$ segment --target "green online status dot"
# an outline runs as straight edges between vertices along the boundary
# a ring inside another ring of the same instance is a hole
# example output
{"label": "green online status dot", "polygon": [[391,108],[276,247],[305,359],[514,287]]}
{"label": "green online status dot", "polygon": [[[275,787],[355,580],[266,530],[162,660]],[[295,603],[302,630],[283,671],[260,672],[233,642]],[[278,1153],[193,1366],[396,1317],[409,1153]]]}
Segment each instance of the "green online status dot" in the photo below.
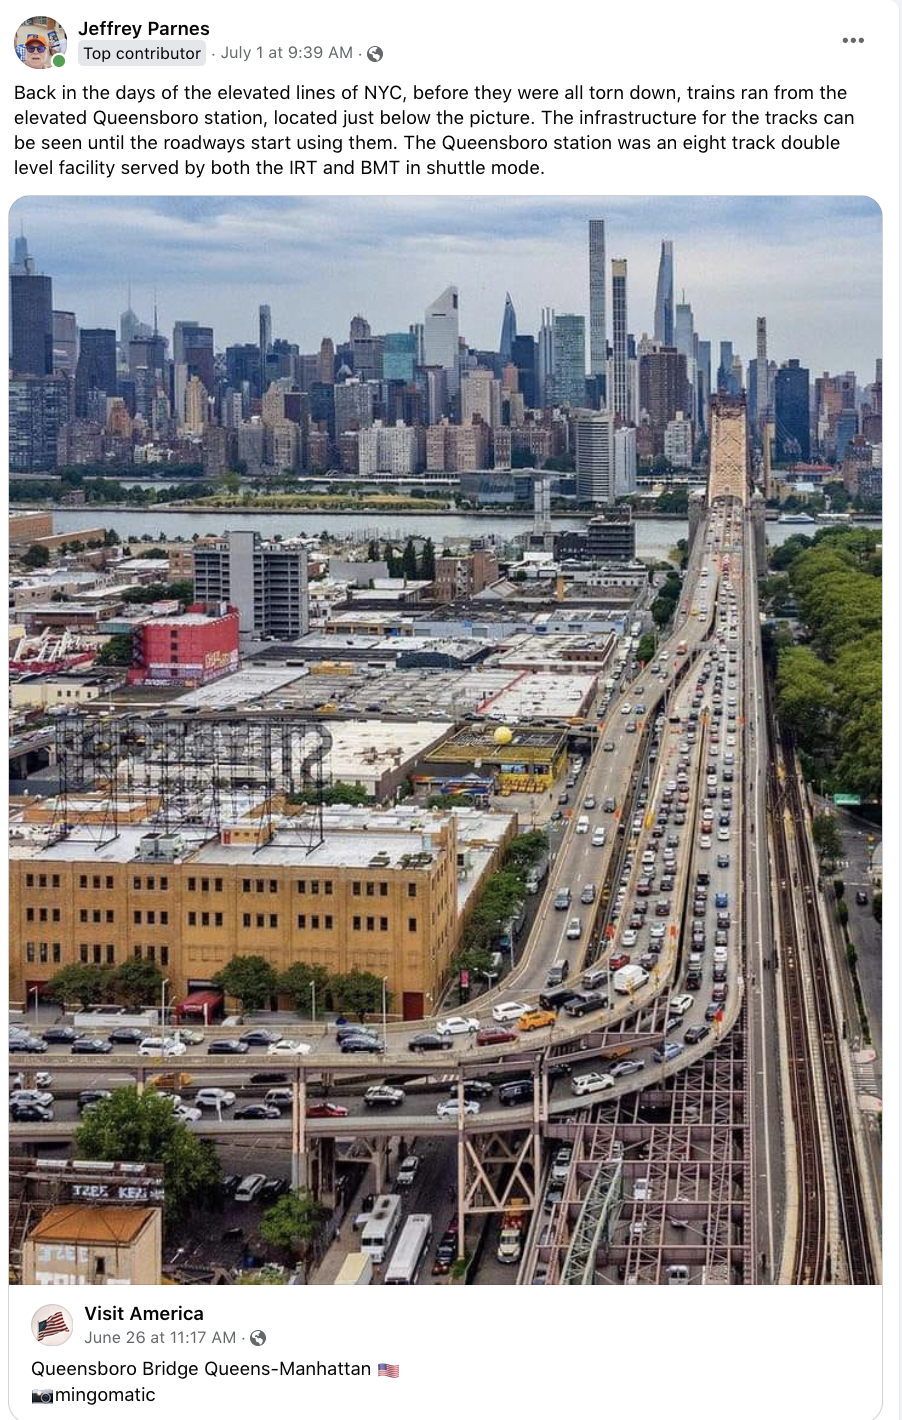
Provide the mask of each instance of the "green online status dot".
{"label": "green online status dot", "polygon": [[52,63],[55,67],[62,67],[65,63],[65,56],[61,55],[53,56]]}

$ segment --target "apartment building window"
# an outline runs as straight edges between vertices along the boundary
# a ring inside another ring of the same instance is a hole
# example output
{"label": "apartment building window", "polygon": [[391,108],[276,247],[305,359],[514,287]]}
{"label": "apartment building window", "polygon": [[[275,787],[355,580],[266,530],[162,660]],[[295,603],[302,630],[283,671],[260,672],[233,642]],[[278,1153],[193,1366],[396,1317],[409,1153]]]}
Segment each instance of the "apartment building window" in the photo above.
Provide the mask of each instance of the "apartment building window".
{"label": "apartment building window", "polygon": [[160,950],[160,964],[163,966],[168,966],[169,962],[169,950],[167,946],[162,946]]}
{"label": "apartment building window", "polygon": [[353,930],[360,931],[361,927],[361,917],[355,915],[352,920]]}
{"label": "apartment building window", "polygon": [[201,891],[207,894],[210,890],[210,882],[209,878],[201,878]]}
{"label": "apartment building window", "polygon": [[51,878],[51,884],[53,888],[59,888],[61,880],[59,874],[53,874]]}
{"label": "apartment building window", "polygon": [[88,963],[88,948],[87,944],[80,944],[79,951],[79,956],[81,963]]}
{"label": "apartment building window", "polygon": [[133,949],[133,955],[136,960],[141,960],[143,953],[141,945],[136,945]]}
{"label": "apartment building window", "polygon": [[[138,910],[133,910],[133,925],[139,925],[142,923],[142,911]],[[193,914],[189,914],[189,922]]]}
{"label": "apartment building window", "polygon": [[358,898],[361,894],[361,883],[358,881],[354,881],[352,884],[352,895]]}
{"label": "apartment building window", "polygon": [[105,880],[105,884],[106,890],[111,891],[114,889],[114,879],[112,875],[107,875]]}
{"label": "apartment building window", "polygon": [[86,889],[88,884],[87,875],[80,875],[79,880],[79,885],[81,889]]}
{"label": "apartment building window", "polygon": [[46,964],[48,960],[48,944],[42,941],[39,945],[39,960],[41,964]]}
{"label": "apartment building window", "polygon": [[35,909],[32,907],[28,907],[26,910],[26,920],[29,922],[35,922]]}
{"label": "apartment building window", "polygon": [[264,892],[264,879],[255,879],[255,890],[258,894]]}
{"label": "apartment building window", "polygon": [[160,882],[159,886],[161,891],[168,891],[168,876],[164,876],[160,878]]}
{"label": "apartment building window", "polygon": [[141,887],[141,878],[136,875],[133,879],[133,890],[139,891]]}
{"label": "apartment building window", "polygon": [[35,943],[30,941],[26,943],[26,951],[25,953],[27,962],[32,963],[35,961]]}
{"label": "apartment building window", "polygon": [[92,878],[92,886],[94,890],[100,890],[101,884],[101,880],[99,875],[94,875]]}
{"label": "apartment building window", "polygon": [[417,884],[414,882],[409,882],[407,886],[407,896],[412,899],[417,897]]}
{"label": "apartment building window", "polygon": [[101,948],[100,944],[94,944],[92,950],[93,964],[101,964],[102,956]]}
{"label": "apartment building window", "polygon": [[255,917],[255,924],[258,929],[262,929],[264,926],[264,914],[258,913]]}
{"label": "apartment building window", "polygon": [[372,916],[367,916],[366,921],[366,925],[367,931],[371,932],[375,930],[375,918]]}
{"label": "apartment building window", "polygon": [[417,931],[417,917],[408,917],[408,931],[413,932]]}
{"label": "apartment building window", "polygon": [[26,887],[32,888],[34,885],[34,873],[26,873],[25,879]]}
{"label": "apartment building window", "polygon": [[39,910],[39,921],[44,922],[48,921],[48,909],[42,906]]}
{"label": "apartment building window", "polygon": [[187,888],[189,892],[196,892],[196,877],[190,876],[187,880]]}
{"label": "apartment building window", "polygon": [[188,926],[197,926],[197,914],[193,911],[188,911]]}
{"label": "apartment building window", "polygon": [[146,885],[148,890],[151,891],[155,890],[155,877],[148,877]]}
{"label": "apartment building window", "polygon": [[324,926],[326,930],[333,930],[333,916],[330,914],[326,914],[324,918]]}
{"label": "apartment building window", "polygon": [[298,928],[303,930],[306,929],[306,914],[299,914],[297,917],[297,924]]}
{"label": "apartment building window", "polygon": [[388,930],[388,918],[382,915],[379,920],[380,926],[380,931],[385,932]]}
{"label": "apartment building window", "polygon": [[61,944],[57,942],[52,944],[52,957],[53,963],[58,964],[61,962]]}
{"label": "apartment building window", "polygon": [[151,945],[148,945],[147,949],[147,959],[151,961],[151,962],[155,961],[156,951],[155,946]]}
{"label": "apartment building window", "polygon": [[379,883],[379,895],[382,897],[387,897],[388,893],[388,883],[384,881]]}
{"label": "apartment building window", "polygon": [[278,927],[278,914],[269,914],[269,925],[272,930]]}
{"label": "apartment building window", "polygon": [[47,879],[46,874],[38,874],[38,884],[39,888],[46,888],[47,884]]}
{"label": "apartment building window", "polygon": [[252,889],[251,888],[251,881],[248,877],[242,880],[242,893],[250,893]]}
{"label": "apartment building window", "polygon": [[305,880],[297,880],[297,892],[302,895],[306,894],[306,889],[307,885]]}
{"label": "apartment building window", "polygon": [[106,948],[106,962],[110,965],[115,963],[115,950],[114,945],[108,944]]}
{"label": "apartment building window", "polygon": [[51,912],[51,920],[55,923],[59,923],[61,920],[61,910],[58,908],[53,908]]}
{"label": "apartment building window", "polygon": [[269,880],[269,890],[270,894],[274,894],[278,892],[278,880]]}
{"label": "apartment building window", "polygon": [[[214,915],[214,925],[217,927],[223,927],[223,916],[222,912],[216,912]],[[161,914],[161,917],[166,915],[165,914]]]}
{"label": "apartment building window", "polygon": [[320,924],[320,918],[319,914],[313,914],[311,917],[311,926],[312,930],[319,930]]}
{"label": "apartment building window", "polygon": [[100,909],[92,910],[92,922],[100,924],[101,919],[101,913]]}
{"label": "apartment building window", "polygon": [[375,883],[369,880],[365,885],[365,893],[367,897],[371,897],[375,896]]}
{"label": "apartment building window", "polygon": [[162,910],[160,913],[160,921],[161,925],[168,925],[169,918],[168,915],[168,910]]}
{"label": "apartment building window", "polygon": [[324,889],[324,895],[329,896],[333,896],[333,884],[332,880],[325,880],[323,885]]}
{"label": "apartment building window", "polygon": [[223,880],[220,876],[214,879],[214,891],[220,894],[223,890]]}
{"label": "apartment building window", "polygon": [[244,913],[242,916],[242,924],[244,928],[250,928],[251,924],[251,915],[248,913]]}
{"label": "apartment building window", "polygon": [[205,911],[201,913],[201,925],[204,927],[209,927],[210,923],[210,913]]}

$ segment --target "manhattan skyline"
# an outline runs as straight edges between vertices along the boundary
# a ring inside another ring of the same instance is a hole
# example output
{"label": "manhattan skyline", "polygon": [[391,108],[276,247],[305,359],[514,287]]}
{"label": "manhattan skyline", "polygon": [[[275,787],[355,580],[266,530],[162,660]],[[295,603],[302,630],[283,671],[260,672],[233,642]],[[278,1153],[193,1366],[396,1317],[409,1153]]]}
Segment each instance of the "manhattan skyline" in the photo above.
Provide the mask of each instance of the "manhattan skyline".
{"label": "manhattan skyline", "polygon": [[168,334],[176,320],[190,318],[214,327],[216,347],[255,339],[261,302],[273,306],[273,333],[314,351],[324,334],[343,336],[349,318],[360,311],[376,330],[405,330],[449,282],[460,288],[460,330],[473,348],[496,349],[505,295],[510,290],[520,332],[538,332],[542,307],[589,316],[587,220],[606,221],[608,310],[612,258],[629,262],[628,325],[631,335],[653,334],[655,292],[662,239],[674,242],[674,297],[692,304],[695,328],[704,340],[731,339],[745,362],[755,354],[755,317],[766,314],[772,359],[800,358],[812,371],[854,369],[866,380],[881,349],[881,213],[868,198],[523,198],[487,199],[197,198],[66,198],[63,223],[59,198],[22,198],[10,211],[11,236],[24,227],[38,270],[54,275],[54,307],[75,310],[81,326],[113,327],[126,306],[129,283],[136,312],[149,321],[156,290],[161,331]]}

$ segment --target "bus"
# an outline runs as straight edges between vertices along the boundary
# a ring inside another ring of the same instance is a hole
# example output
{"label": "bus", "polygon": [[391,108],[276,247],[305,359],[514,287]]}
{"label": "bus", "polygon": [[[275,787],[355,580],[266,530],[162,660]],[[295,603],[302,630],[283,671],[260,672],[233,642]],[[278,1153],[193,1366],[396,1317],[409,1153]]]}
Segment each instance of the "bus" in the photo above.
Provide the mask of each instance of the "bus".
{"label": "bus", "polygon": [[379,1195],[374,1204],[372,1212],[363,1228],[361,1238],[361,1251],[370,1256],[375,1264],[382,1264],[387,1254],[400,1222],[402,1201],[399,1194]]}
{"label": "bus", "polygon": [[432,1233],[432,1214],[411,1214],[406,1222],[385,1275],[385,1285],[411,1285],[415,1282],[418,1270]]}

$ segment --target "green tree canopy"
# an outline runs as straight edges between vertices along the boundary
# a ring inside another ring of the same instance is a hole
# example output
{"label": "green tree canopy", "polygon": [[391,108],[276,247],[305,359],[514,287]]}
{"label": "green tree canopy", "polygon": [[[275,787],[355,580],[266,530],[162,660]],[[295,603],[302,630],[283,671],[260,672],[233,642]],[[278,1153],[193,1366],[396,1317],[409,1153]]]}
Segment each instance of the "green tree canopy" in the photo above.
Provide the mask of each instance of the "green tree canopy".
{"label": "green tree canopy", "polygon": [[50,561],[50,553],[48,548],[42,544],[35,543],[31,545],[23,555],[21,559],[25,566],[33,569],[46,567]]}
{"label": "green tree canopy", "polygon": [[109,1002],[113,999],[115,988],[115,974],[112,968],[99,965],[73,963],[61,968],[48,983],[48,991],[58,1002],[73,1005],[83,1009],[90,1005]]}
{"label": "green tree canopy", "polygon": [[[357,1016],[361,1022],[366,1019],[366,1015],[382,1011],[382,978],[373,973],[362,971],[355,967],[350,972],[333,977],[331,984],[331,992],[338,1006],[344,1014]],[[386,992],[386,1008],[390,1007],[392,992]]]}
{"label": "green tree canopy", "polygon": [[164,1211],[168,1223],[179,1221],[193,1206],[204,1203],[211,1192],[217,1189],[221,1180],[221,1167],[210,1143],[190,1133],[186,1126],[174,1119],[172,1101],[151,1091],[139,1095],[136,1087],[114,1089],[110,1099],[99,1103],[95,1109],[83,1115],[75,1136],[75,1154],[77,1158],[104,1161],[162,1163],[164,1170],[165,1200]]}
{"label": "green tree canopy", "polygon": [[842,838],[836,817],[827,813],[819,813],[814,816],[812,823],[812,830],[815,844],[819,857],[823,860],[834,860],[842,855]]}
{"label": "green tree canopy", "polygon": [[270,1208],[263,1213],[260,1226],[261,1237],[270,1245],[287,1250],[302,1260],[306,1277],[312,1254],[312,1248],[326,1217],[326,1210],[307,1189],[286,1193]]}
{"label": "green tree canopy", "polygon": [[152,1006],[161,998],[162,973],[156,964],[150,961],[133,958],[121,964],[114,972],[114,991],[117,1000],[131,1009],[136,1010],[143,1006]]}
{"label": "green tree canopy", "polygon": [[311,989],[311,982],[314,983],[316,1008],[318,1013],[325,1007],[326,995],[330,985],[329,971],[321,964],[301,962],[295,962],[278,976],[278,992],[290,996],[295,1010],[299,1013],[306,1014],[310,1013],[313,1005],[314,993]]}
{"label": "green tree canopy", "polygon": [[132,657],[132,637],[130,633],[112,635],[100,649],[97,658],[98,665],[119,666],[130,666]]}
{"label": "green tree canopy", "polygon": [[217,974],[215,979],[225,992],[239,1001],[243,1010],[250,1012],[262,1009],[270,996],[274,995],[277,989],[277,973],[269,961],[262,955],[235,955]]}

